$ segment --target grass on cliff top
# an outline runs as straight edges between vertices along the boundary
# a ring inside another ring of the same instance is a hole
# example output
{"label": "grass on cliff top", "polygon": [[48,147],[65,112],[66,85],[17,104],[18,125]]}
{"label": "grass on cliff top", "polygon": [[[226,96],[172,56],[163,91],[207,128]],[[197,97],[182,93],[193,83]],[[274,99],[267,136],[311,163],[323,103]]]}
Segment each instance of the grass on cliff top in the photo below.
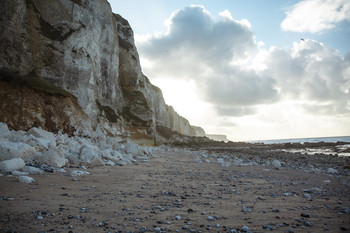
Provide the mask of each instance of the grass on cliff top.
{"label": "grass on cliff top", "polygon": [[21,76],[16,73],[15,73],[2,70],[0,72],[0,80],[6,81],[12,83],[12,85],[19,86],[26,86],[38,91],[40,91],[53,95],[61,95],[67,97],[73,96],[72,95],[72,94],[65,90],[57,86],[45,79],[37,75],[33,72],[30,73],[25,76]]}

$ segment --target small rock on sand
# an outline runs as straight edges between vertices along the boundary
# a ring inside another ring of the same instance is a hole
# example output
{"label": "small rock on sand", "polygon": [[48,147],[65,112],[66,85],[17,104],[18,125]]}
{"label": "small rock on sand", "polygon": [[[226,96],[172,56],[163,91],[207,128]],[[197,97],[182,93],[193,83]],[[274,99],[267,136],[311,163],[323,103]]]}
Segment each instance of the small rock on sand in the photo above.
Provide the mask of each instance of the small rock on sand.
{"label": "small rock on sand", "polygon": [[26,176],[20,176],[19,178],[19,182],[22,183],[31,183],[35,181],[32,177]]}

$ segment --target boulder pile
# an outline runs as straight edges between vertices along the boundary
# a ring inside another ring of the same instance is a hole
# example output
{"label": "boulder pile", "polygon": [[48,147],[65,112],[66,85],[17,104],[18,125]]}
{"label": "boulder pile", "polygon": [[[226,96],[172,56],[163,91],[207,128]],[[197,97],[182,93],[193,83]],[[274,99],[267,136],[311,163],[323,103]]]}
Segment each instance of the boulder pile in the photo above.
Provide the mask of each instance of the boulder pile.
{"label": "boulder pile", "polygon": [[74,136],[70,136],[60,133],[55,134],[42,129],[34,127],[27,131],[10,131],[5,123],[0,122],[0,173],[9,173],[20,176],[19,181],[29,183],[34,180],[25,177],[30,174],[41,174],[48,172],[63,171],[65,167],[84,168],[99,166],[122,166],[134,163],[143,162],[148,162],[149,158],[154,156],[152,148],[139,146],[128,139],[106,136],[101,130],[96,130],[94,134],[89,137]]}

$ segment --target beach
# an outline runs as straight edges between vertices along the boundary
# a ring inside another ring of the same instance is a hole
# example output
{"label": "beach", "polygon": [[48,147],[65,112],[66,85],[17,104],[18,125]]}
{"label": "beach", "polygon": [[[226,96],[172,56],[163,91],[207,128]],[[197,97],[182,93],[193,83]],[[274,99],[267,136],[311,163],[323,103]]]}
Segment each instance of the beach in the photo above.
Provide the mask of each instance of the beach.
{"label": "beach", "polygon": [[19,183],[17,178],[5,175],[0,177],[0,195],[1,199],[0,216],[0,232],[240,232],[265,232],[273,230],[277,232],[350,232],[350,179],[348,175],[335,174],[309,169],[295,169],[283,163],[266,165],[252,160],[228,164],[226,157],[204,151],[166,148],[154,150],[154,158],[145,161],[141,160],[128,166],[102,166],[82,170],[90,174],[78,176],[71,171],[82,169],[66,168],[64,172],[47,173],[43,175],[32,175],[36,182],[29,184]]}

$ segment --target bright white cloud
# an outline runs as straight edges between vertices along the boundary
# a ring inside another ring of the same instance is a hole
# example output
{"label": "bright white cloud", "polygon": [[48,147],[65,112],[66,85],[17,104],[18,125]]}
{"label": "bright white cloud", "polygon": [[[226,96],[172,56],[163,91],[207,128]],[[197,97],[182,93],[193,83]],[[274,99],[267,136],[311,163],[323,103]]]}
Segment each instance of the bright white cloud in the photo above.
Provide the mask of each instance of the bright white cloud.
{"label": "bright white cloud", "polygon": [[[144,67],[145,73],[154,79],[168,77],[174,79],[187,79],[194,80],[203,90],[202,96],[205,100],[214,104],[222,109],[242,107],[246,105],[254,105],[260,103],[270,102],[277,99],[277,92],[274,88],[274,80],[268,77],[259,75],[253,70],[247,70],[240,66],[258,52],[258,47],[255,41],[255,36],[251,30],[248,20],[234,20],[228,10],[221,13],[221,20],[215,22],[210,14],[201,6],[192,6],[176,12],[171,17],[168,21],[169,31],[162,36],[155,36],[146,40],[138,41],[138,49],[145,60],[151,60],[159,65],[156,67]],[[236,111],[231,110],[231,112],[251,112],[241,109]]]}
{"label": "bright white cloud", "polygon": [[268,72],[277,82],[280,89],[285,97],[301,99],[305,101],[305,109],[318,114],[344,114],[350,112],[350,97],[349,93],[350,83],[350,76],[348,70],[350,63],[350,58],[341,56],[336,50],[330,48],[319,42],[311,40],[307,40],[299,43],[295,43],[293,48],[287,49],[271,48],[267,57],[265,63],[269,68]]}
{"label": "bright white cloud", "polygon": [[[304,130],[312,126],[309,131],[313,136],[324,135],[327,130],[334,135],[343,134],[347,130],[345,125],[350,122],[350,53],[344,57],[337,51],[319,42],[307,39],[293,44],[292,48],[281,48],[273,47],[267,50],[260,46],[261,42],[256,42],[249,23],[242,20],[235,20],[228,11],[222,12],[218,21],[214,21],[210,13],[201,6],[191,6],[173,13],[168,20],[168,31],[162,34],[152,35],[145,37],[136,37],[137,46],[140,54],[144,72],[156,85],[160,85],[165,93],[174,93],[165,99],[173,105],[177,100],[182,100],[175,108],[182,115],[189,119],[192,123],[203,126],[211,133],[225,133],[234,138],[236,133],[241,133],[240,138],[248,139],[249,134],[259,138],[297,137]],[[193,108],[183,107],[190,101]],[[323,121],[327,126],[316,129]],[[275,137],[267,136],[275,131]],[[189,83],[191,88],[183,87]],[[260,132],[256,129],[260,126]]]}
{"label": "bright white cloud", "polygon": [[305,0],[296,4],[288,11],[286,13],[287,16],[281,24],[281,28],[286,31],[305,32],[309,32],[314,33],[321,32],[328,29],[334,28],[336,24],[340,22],[345,20],[350,21],[350,0]]}

